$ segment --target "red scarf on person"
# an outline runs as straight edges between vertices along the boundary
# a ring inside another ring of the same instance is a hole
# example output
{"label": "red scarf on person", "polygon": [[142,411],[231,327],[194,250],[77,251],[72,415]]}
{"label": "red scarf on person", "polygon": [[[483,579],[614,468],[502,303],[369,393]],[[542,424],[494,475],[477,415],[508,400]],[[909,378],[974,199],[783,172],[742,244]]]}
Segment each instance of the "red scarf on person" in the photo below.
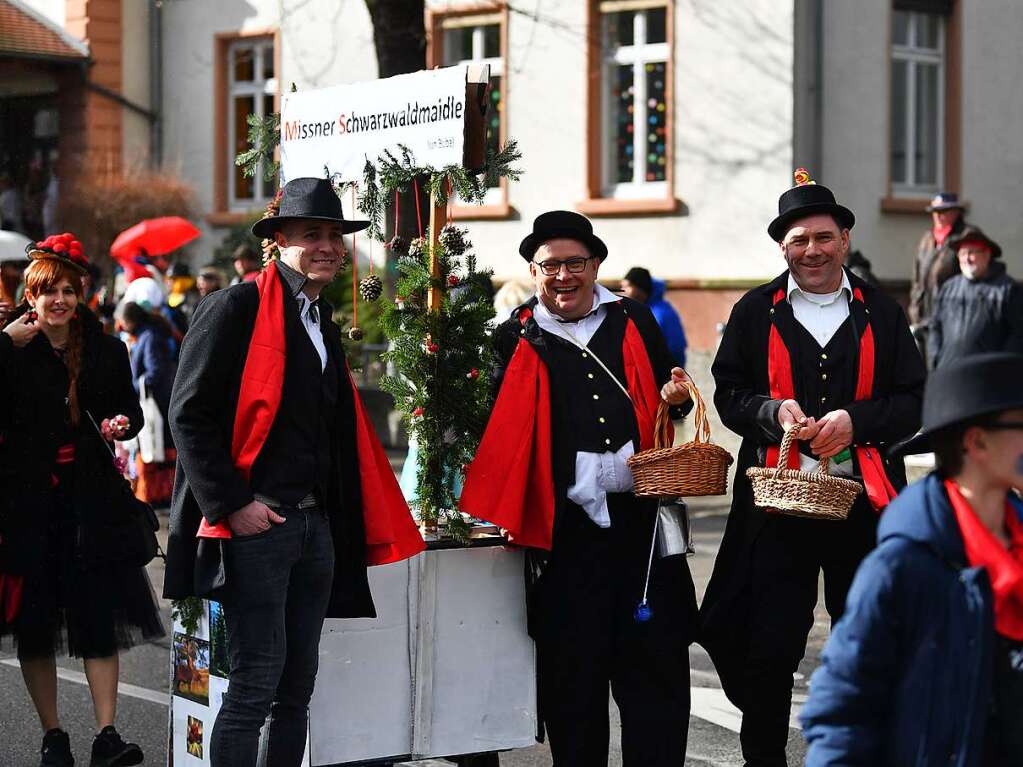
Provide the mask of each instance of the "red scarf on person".
{"label": "red scarf on person", "polygon": [[[284,311],[284,290],[274,261],[255,278],[259,294],[259,307],[242,375],[240,392],[235,417],[231,451],[235,466],[246,479],[270,432],[281,401],[285,371],[286,353]],[[366,541],[367,565],[381,565],[406,559],[424,550],[425,544],[412,517],[382,446],[366,413],[346,362],[345,368],[353,395],[355,413],[357,450]],[[231,530],[225,519],[212,526],[203,517],[197,537],[231,538]]]}
{"label": "red scarf on person", "polygon": [[1014,641],[1023,641],[1023,523],[1015,506],[1006,500],[1005,525],[1010,537],[1010,548],[1006,549],[980,520],[953,480],[945,480],[944,485],[948,494],[964,544],[967,559],[972,567],[984,567],[987,571],[994,597],[995,628],[997,633]]}
{"label": "red scarf on person", "polygon": [[933,235],[937,247],[942,247],[950,234],[955,224],[950,224],[946,226],[932,226],[932,237]]}
{"label": "red scarf on person", "polygon": [[[887,476],[880,454],[874,447],[856,446],[854,448],[868,498],[873,508],[879,513],[896,497],[897,493]],[[773,399],[795,399],[795,394],[791,358],[788,350],[776,326],[772,320],[768,346],[768,367],[770,394]],[[875,347],[872,329],[869,319],[860,340],[859,357],[855,401],[872,398],[875,360]],[[767,448],[767,467],[777,467],[780,452],[778,444]],[[800,464],[799,451],[791,450],[788,456],[787,468],[799,469]],[[773,305],[785,300],[785,290],[779,287],[773,298]],[[862,291],[858,287],[853,289],[853,299],[864,302]]]}
{"label": "red scarf on person", "polygon": [[[517,545],[551,550],[555,505],[551,450],[550,391],[549,372],[532,345],[521,336],[505,372],[498,396],[476,455],[468,469],[460,501],[461,511],[509,530],[510,539]],[[660,400],[660,394],[645,345],[633,321],[627,318],[622,348],[626,382],[639,429],[641,450],[653,449],[655,416]],[[519,312],[518,319],[523,326],[533,314],[527,307]]]}

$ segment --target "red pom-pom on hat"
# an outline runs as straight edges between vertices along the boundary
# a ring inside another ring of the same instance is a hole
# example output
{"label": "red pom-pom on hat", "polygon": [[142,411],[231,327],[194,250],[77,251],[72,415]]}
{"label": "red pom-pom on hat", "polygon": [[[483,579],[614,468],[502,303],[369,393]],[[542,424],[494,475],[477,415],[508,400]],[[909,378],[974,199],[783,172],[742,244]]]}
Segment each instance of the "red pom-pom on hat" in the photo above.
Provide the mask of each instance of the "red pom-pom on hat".
{"label": "red pom-pom on hat", "polygon": [[56,253],[62,253],[67,251],[67,245],[62,242],[58,242],[52,246],[52,250]]}

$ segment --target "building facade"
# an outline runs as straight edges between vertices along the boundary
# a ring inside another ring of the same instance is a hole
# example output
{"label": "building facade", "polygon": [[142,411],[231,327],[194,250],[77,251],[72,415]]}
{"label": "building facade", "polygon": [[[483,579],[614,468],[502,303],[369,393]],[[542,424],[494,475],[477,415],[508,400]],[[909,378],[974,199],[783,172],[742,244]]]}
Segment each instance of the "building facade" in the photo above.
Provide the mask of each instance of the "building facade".
{"label": "building facade", "polygon": [[[713,348],[717,328],[743,290],[780,272],[784,261],[765,231],[795,167],[805,166],[858,214],[853,241],[893,290],[905,290],[918,238],[930,224],[923,207],[939,188],[957,191],[972,203],[971,216],[1003,244],[1011,273],[1023,269],[1023,222],[1013,190],[1023,165],[1023,108],[1018,73],[1023,55],[1012,42],[1023,30],[1023,18],[1013,0],[966,0],[788,0],[591,0],[523,5],[495,0],[426,0],[427,65],[489,62],[493,76],[490,130],[494,142],[517,138],[523,153],[521,181],[492,188],[483,207],[456,205],[454,217],[467,224],[481,260],[501,281],[527,276],[516,247],[536,214],[556,207],[589,215],[611,251],[600,275],[612,281],[639,264],[667,281],[695,348]],[[281,91],[292,86],[304,90],[377,77],[372,24],[364,2],[327,0],[106,0],[120,11],[120,82],[105,61],[114,58],[108,32],[93,35],[75,19],[83,7],[100,20],[100,0],[20,0],[82,42],[105,86],[144,110],[154,103],[154,121],[120,104],[120,163],[142,153],[190,181],[203,208],[205,236],[195,257],[205,261],[228,226],[243,222],[272,197],[274,185],[242,176],[232,160],[246,145],[246,116],[278,110]]]}

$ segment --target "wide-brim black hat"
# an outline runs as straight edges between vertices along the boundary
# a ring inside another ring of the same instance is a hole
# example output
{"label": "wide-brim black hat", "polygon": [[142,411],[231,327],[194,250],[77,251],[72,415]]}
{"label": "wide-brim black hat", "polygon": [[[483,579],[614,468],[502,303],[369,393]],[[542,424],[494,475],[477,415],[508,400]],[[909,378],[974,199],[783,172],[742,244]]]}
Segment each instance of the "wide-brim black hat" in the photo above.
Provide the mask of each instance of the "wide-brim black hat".
{"label": "wide-brim black hat", "polygon": [[314,178],[297,178],[288,182],[283,189],[278,213],[259,220],[252,227],[253,235],[262,238],[270,238],[287,221],[298,219],[335,222],[341,225],[343,233],[357,232],[369,226],[369,220],[346,220],[343,214],[341,202],[329,180]]}
{"label": "wide-brim black hat", "polygon": [[855,222],[855,217],[851,210],[837,203],[835,196],[831,190],[810,180],[809,175],[804,169],[800,168],[794,174],[797,184],[782,194],[778,203],[779,214],[768,227],[768,234],[777,242],[781,242],[792,223],[802,218],[820,214],[828,214],[834,217],[840,228],[851,229]]}
{"label": "wide-brim black hat", "polygon": [[544,243],[553,239],[564,238],[576,240],[584,244],[592,255],[597,257],[602,262],[608,255],[606,244],[594,234],[591,222],[583,215],[570,211],[557,210],[543,213],[534,220],[532,232],[523,239],[519,247],[519,253],[526,261],[531,261],[537,249]]}
{"label": "wide-brim black hat", "polygon": [[986,244],[989,248],[993,259],[1000,258],[1002,251],[1001,247],[978,227],[973,225],[966,225],[961,231],[950,237],[947,244],[953,251],[957,251],[960,245],[966,242],[980,242]]}
{"label": "wide-brim black hat", "polygon": [[898,456],[931,452],[930,437],[952,426],[978,417],[1016,409],[1023,409],[1023,355],[1004,353],[986,353],[962,357],[936,369],[927,378],[922,411],[922,428],[915,436],[891,448],[890,454]]}

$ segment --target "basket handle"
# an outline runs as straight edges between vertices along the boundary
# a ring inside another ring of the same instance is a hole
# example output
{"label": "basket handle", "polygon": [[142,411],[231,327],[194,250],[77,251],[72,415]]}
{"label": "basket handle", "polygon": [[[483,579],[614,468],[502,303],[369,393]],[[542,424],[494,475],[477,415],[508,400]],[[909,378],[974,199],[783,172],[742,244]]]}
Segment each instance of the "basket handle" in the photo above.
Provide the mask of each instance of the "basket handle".
{"label": "basket handle", "polygon": [[774,476],[776,479],[781,471],[787,468],[789,452],[792,444],[795,440],[795,436],[802,427],[799,423],[794,423],[785,431],[780,444],[778,460]]}
{"label": "basket handle", "polygon": [[[798,423],[794,423],[786,431],[781,442],[779,452],[778,463],[774,473],[777,479],[778,473],[787,467],[788,457],[792,443],[796,441],[795,434],[803,427]],[[816,473],[824,474],[828,474],[830,458],[822,457],[819,461]]]}
{"label": "basket handle", "polygon": [[[698,443],[708,443],[710,439],[710,426],[705,403],[698,389],[690,378],[683,383],[694,403],[694,423],[695,433],[693,442]],[[671,447],[669,405],[661,398],[656,414],[654,430],[654,448],[659,449]]]}

